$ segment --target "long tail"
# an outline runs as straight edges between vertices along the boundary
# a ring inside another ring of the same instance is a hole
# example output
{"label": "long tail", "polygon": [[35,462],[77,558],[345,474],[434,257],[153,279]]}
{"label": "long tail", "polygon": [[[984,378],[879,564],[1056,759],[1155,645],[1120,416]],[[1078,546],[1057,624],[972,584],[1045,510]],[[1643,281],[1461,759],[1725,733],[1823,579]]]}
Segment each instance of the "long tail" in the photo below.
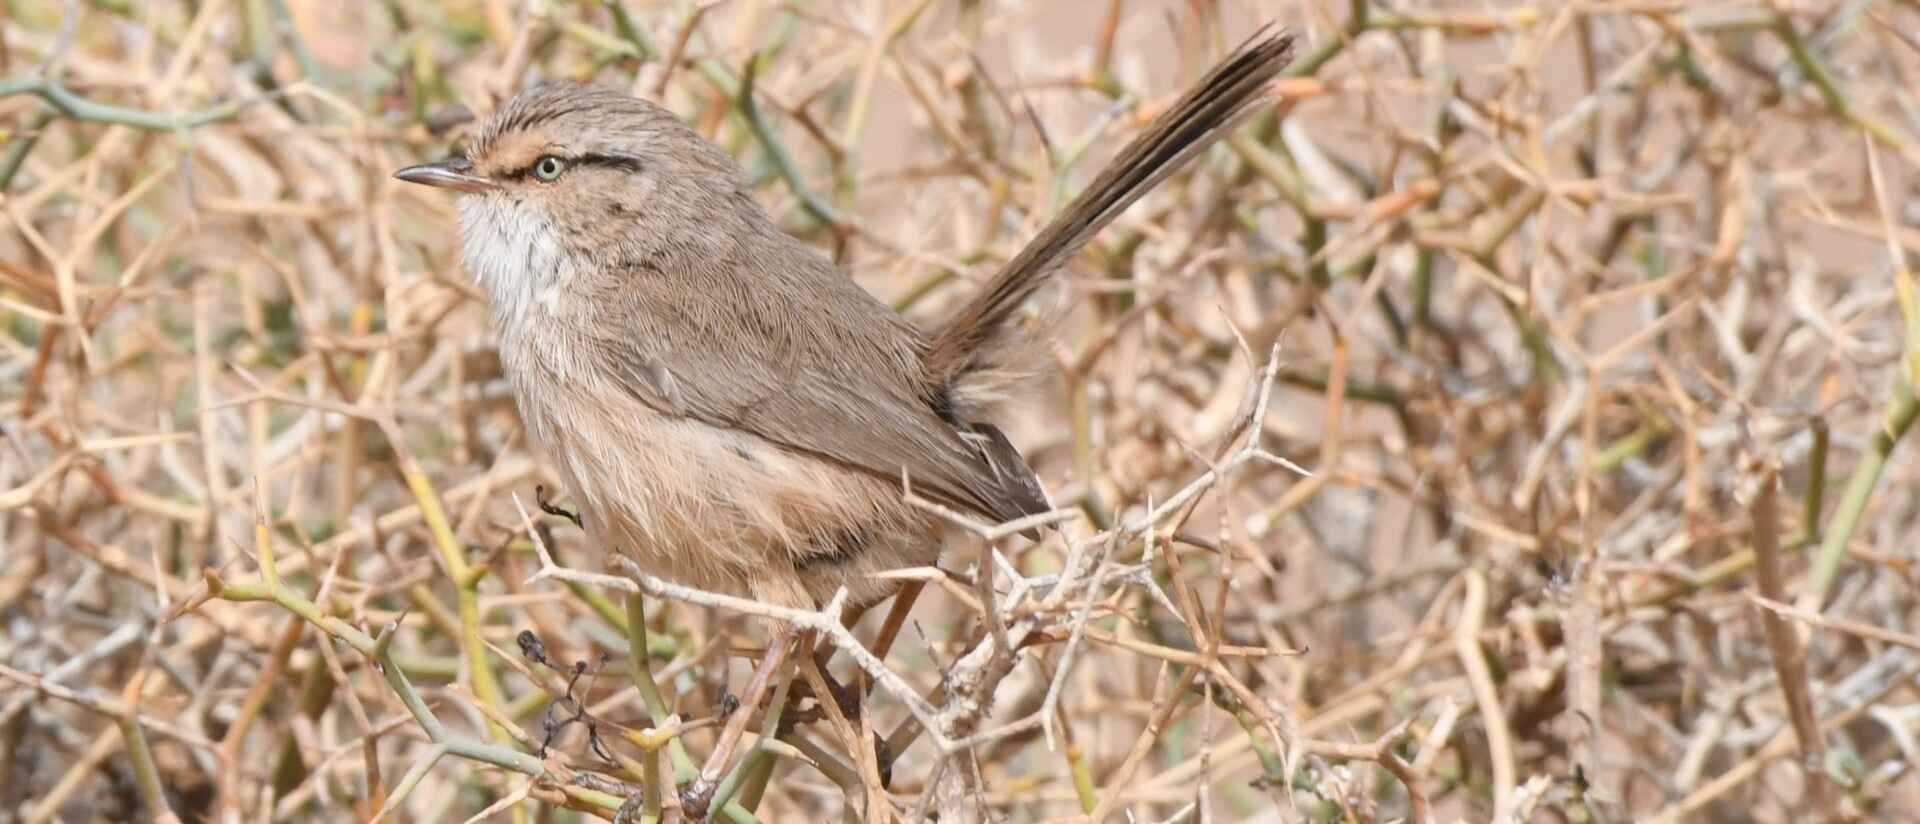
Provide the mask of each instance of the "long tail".
{"label": "long tail", "polygon": [[967,374],[996,367],[992,355],[1009,319],[1055,270],[1080,251],[1087,242],[1128,207],[1228,131],[1290,59],[1294,39],[1288,30],[1261,30],[1218,64],[1174,105],[1160,115],[1101,171],[1097,178],[996,275],[989,285],[936,334],[922,361],[926,375],[935,387],[946,387]]}

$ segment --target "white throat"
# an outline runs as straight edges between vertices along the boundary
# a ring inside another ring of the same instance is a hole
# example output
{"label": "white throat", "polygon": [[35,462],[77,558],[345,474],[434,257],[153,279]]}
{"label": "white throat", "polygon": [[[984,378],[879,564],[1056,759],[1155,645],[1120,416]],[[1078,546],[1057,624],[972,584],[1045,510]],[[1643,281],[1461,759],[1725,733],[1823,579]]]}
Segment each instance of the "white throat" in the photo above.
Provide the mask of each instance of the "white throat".
{"label": "white throat", "polygon": [[536,208],[516,208],[498,195],[469,195],[458,198],[458,208],[463,262],[477,283],[488,293],[500,335],[515,336],[529,323],[536,323],[557,313],[577,274],[577,263],[559,244],[553,223]]}

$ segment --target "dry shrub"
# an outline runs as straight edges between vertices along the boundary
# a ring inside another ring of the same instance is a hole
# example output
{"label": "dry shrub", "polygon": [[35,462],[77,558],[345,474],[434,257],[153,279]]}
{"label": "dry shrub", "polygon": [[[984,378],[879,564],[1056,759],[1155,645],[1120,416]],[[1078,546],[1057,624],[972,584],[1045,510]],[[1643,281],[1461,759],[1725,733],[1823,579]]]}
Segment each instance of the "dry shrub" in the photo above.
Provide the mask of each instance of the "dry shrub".
{"label": "dry shrub", "polygon": [[[693,778],[774,619],[816,628],[820,648],[888,646],[884,661],[834,654],[825,672],[870,694],[863,713],[801,698],[824,688],[811,666],[778,682],[792,702],[741,706],[753,729],[726,770],[727,820],[1473,820],[1803,820],[1874,817],[1914,805],[1916,489],[1911,446],[1920,321],[1908,254],[1918,249],[1920,10],[1911,3],[1229,1],[452,2],[6,3],[0,59],[0,188],[12,230],[0,236],[0,545],[0,820],[115,820],[603,818],[688,814],[652,775]],[[546,473],[517,427],[475,290],[457,268],[448,198],[389,180],[395,167],[445,153],[500,95],[537,76],[594,77],[660,99],[741,158],[780,220],[916,319],[935,320],[1011,254],[1182,83],[1267,18],[1295,27],[1303,46],[1271,109],[1121,219],[1063,275],[1054,357],[1011,430],[1068,516],[1040,543],[997,532],[953,549],[903,623],[876,612],[843,634],[826,614],[775,614],[642,578],[595,579],[603,550],[533,502]]]}

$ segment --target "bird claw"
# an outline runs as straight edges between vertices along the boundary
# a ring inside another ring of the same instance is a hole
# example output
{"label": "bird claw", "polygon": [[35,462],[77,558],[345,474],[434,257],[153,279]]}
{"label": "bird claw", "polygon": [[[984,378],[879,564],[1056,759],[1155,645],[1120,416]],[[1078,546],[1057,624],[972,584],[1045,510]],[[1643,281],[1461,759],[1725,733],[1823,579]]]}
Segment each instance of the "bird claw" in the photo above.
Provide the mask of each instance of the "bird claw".
{"label": "bird claw", "polygon": [[539,509],[546,514],[565,518],[573,523],[577,528],[584,528],[582,518],[576,513],[549,502],[547,495],[547,488],[542,484],[537,484],[535,489],[536,503]]}

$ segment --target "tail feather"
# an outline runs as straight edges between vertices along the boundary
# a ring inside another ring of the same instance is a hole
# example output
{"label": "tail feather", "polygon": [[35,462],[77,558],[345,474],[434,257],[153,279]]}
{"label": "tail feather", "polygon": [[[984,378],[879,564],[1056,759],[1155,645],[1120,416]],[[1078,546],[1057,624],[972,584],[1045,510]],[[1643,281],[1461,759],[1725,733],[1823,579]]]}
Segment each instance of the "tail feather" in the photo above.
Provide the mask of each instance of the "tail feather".
{"label": "tail feather", "polygon": [[971,373],[998,368],[992,353],[1010,318],[1056,269],[1080,251],[1091,238],[1137,200],[1234,127],[1261,91],[1288,63],[1294,39],[1287,30],[1262,30],[1234,51],[1123,149],[1098,177],[992,279],[988,286],[935,335],[922,361],[932,386],[945,388]]}

